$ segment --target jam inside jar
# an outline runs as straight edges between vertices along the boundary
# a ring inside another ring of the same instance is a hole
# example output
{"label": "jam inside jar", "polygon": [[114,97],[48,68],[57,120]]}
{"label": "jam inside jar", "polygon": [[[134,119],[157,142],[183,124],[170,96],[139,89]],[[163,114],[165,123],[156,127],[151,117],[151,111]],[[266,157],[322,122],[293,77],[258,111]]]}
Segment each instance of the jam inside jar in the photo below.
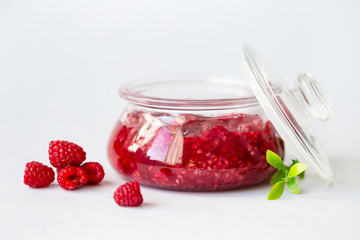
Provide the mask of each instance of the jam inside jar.
{"label": "jam inside jar", "polygon": [[266,151],[270,150],[283,157],[284,153],[284,142],[279,136],[272,124],[266,117],[262,109],[247,83],[239,80],[204,78],[191,79],[185,78],[164,80],[140,81],[128,84],[121,88],[120,95],[128,100],[128,104],[116,125],[111,135],[108,147],[108,154],[111,165],[122,175],[131,180],[135,180],[144,185],[165,189],[198,191],[207,190],[222,190],[243,187],[260,183],[264,181],[276,170],[266,162]]}

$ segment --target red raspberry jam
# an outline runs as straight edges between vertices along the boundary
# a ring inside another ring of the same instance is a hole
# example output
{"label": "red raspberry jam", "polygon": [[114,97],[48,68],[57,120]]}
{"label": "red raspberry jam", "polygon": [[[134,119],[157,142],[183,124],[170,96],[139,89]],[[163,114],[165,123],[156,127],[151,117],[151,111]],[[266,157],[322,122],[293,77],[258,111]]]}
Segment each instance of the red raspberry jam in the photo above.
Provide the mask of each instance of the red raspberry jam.
{"label": "red raspberry jam", "polygon": [[138,181],[142,184],[154,187],[177,190],[220,190],[236,188],[260,183],[267,179],[275,170],[266,161],[266,151],[270,150],[282,156],[284,152],[283,141],[278,135],[270,121],[265,121],[257,114],[243,114],[215,117],[207,117],[199,115],[183,114],[174,116],[164,113],[154,113],[135,111],[129,113],[125,113],[113,132],[109,145],[108,153],[111,164],[117,171],[129,179]]}

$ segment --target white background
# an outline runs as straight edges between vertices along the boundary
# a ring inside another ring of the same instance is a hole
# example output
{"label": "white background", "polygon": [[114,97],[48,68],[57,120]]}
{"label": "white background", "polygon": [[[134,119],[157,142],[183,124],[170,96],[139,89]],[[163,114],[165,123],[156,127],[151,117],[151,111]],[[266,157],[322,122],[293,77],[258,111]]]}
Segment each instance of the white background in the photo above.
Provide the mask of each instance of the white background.
{"label": "white background", "polygon": [[[356,1],[174,1],[119,0],[23,1],[0,0],[0,239],[111,239],[283,239],[357,239],[360,233],[360,144],[359,140],[360,108],[359,80],[360,58],[360,3]],[[319,80],[328,94],[334,113],[329,123],[316,123],[319,135],[335,169],[338,180],[337,185],[329,186],[312,175],[300,183],[301,195],[285,193],[281,200],[267,201],[266,196],[271,187],[267,184],[241,190],[207,193],[190,193],[159,190],[143,187],[144,204],[138,208],[120,208],[112,199],[113,190],[125,181],[113,171],[107,161],[106,146],[112,127],[125,105],[125,101],[118,98],[117,91],[123,81],[149,76],[169,74],[199,74],[240,77],[241,46],[249,42],[289,81],[294,81],[300,71],[309,71]],[[55,183],[45,189],[31,189],[22,183],[25,163],[34,160],[48,163],[47,149],[49,140],[63,139],[75,142],[84,147],[89,161],[99,161],[105,166],[106,174],[104,182],[97,187],[85,187],[76,191],[65,191]]]}

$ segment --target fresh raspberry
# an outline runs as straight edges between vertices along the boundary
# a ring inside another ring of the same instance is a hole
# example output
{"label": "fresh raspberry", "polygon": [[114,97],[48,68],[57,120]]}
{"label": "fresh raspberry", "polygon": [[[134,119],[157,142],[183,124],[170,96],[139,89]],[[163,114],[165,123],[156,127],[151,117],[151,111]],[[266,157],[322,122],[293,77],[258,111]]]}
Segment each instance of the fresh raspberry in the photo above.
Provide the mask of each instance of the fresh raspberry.
{"label": "fresh raspberry", "polygon": [[49,144],[49,148],[48,152],[49,154],[49,158],[51,165],[58,169],[58,170],[66,166],[80,166],[82,162],[86,159],[86,154],[81,147],[73,143],[65,141],[59,140],[55,141],[51,141]]}
{"label": "fresh raspberry", "polygon": [[73,190],[81,186],[82,185],[84,185],[88,182],[89,178],[88,174],[87,174],[86,170],[81,167],[69,166],[67,166],[58,171],[58,173],[57,180],[60,186],[64,188],[69,190]]}
{"label": "fresh raspberry", "polygon": [[103,167],[98,163],[96,162],[86,162],[88,163],[84,163],[81,167],[86,170],[87,173],[89,177],[89,182],[88,180],[87,184],[96,184],[100,183],[103,179],[105,174],[104,171]]}
{"label": "fresh raspberry", "polygon": [[52,168],[45,165],[41,163],[34,161],[30,162],[29,161],[26,165],[24,177],[24,183],[29,186],[33,188],[40,188],[45,187],[49,185],[53,182],[55,178],[55,174]]}
{"label": "fresh raspberry", "polygon": [[122,185],[118,187],[116,191],[114,193],[114,199],[116,203],[120,206],[138,206],[142,204],[143,200],[140,190],[140,186],[138,182],[137,181],[133,181]]}

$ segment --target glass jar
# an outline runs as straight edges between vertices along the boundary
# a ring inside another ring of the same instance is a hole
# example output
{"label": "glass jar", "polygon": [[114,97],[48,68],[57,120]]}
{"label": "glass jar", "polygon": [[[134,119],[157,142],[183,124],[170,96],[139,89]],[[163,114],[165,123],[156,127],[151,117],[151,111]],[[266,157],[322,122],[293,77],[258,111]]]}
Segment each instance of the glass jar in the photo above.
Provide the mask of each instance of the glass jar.
{"label": "glass jar", "polygon": [[222,190],[248,186],[263,182],[275,171],[266,161],[266,150],[272,150],[283,158],[284,152],[284,143],[267,117],[250,87],[246,81],[214,78],[176,78],[174,79],[162,79],[139,81],[128,84],[121,88],[120,95],[129,102],[111,134],[108,149],[108,155],[111,165],[122,175],[131,180],[135,180],[144,185],[165,189],[198,191],[203,190]]}

